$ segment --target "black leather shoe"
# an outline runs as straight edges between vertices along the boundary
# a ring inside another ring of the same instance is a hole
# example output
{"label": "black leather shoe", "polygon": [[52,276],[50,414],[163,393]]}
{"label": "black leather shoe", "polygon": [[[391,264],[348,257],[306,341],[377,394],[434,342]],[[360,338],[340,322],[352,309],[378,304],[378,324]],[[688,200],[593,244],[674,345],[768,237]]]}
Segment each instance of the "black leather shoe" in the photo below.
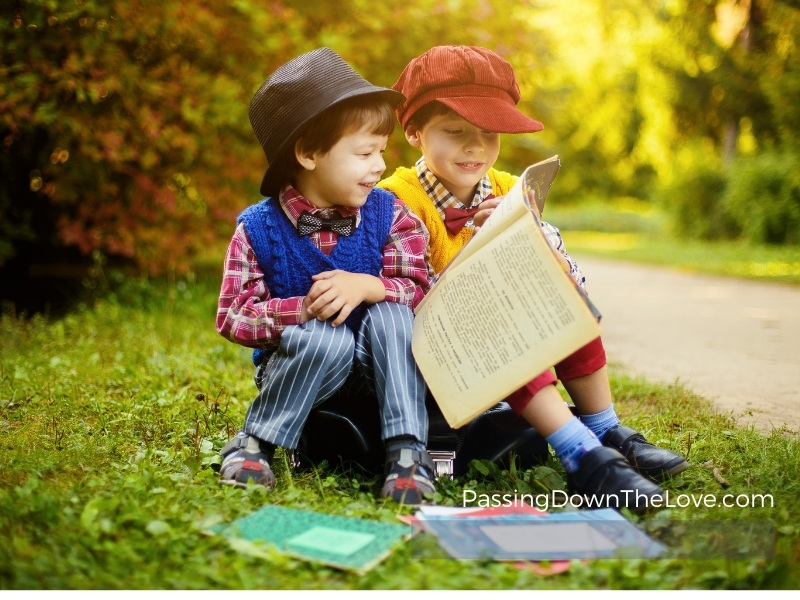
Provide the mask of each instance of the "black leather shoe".
{"label": "black leather shoe", "polygon": [[640,432],[628,427],[620,425],[607,431],[602,438],[603,445],[619,451],[626,459],[630,465],[640,473],[658,482],[663,482],[687,469],[689,465],[685,459],[673,451],[656,446],[646,440]]}
{"label": "black leather shoe", "polygon": [[598,446],[582,457],[577,472],[568,475],[568,484],[571,494],[578,494],[585,497],[585,503],[582,508],[593,508],[608,507],[617,509],[626,508],[636,514],[643,514],[660,508],[663,503],[664,493],[660,486],[636,472],[618,451],[604,446]]}

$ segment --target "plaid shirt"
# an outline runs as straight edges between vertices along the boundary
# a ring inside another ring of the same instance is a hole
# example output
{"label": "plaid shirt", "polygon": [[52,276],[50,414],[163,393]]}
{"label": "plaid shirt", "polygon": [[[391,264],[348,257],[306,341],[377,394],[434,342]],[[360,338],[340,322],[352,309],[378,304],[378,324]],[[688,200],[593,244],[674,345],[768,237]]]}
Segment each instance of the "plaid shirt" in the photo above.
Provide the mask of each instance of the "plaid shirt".
{"label": "plaid shirt", "polygon": [[[463,204],[450,192],[444,186],[427,166],[423,156],[415,164],[418,178],[427,194],[432,200],[441,218],[445,218],[444,212],[446,208],[455,208],[468,209],[476,206],[492,195],[492,186],[488,175],[484,175],[478,183],[472,202],[468,207]],[[558,229],[545,221],[541,221],[541,226],[549,244],[566,258],[570,266],[570,276],[585,290],[585,277],[578,265],[568,254],[563,240]],[[464,227],[475,228],[471,218]]]}
{"label": "plaid shirt", "polygon": [[[476,206],[493,194],[491,183],[488,176],[484,175],[478,183],[474,197],[470,205],[465,205],[461,202],[450,192],[445,187],[427,166],[423,156],[415,163],[417,175],[425,191],[436,207],[437,211],[444,221],[444,212],[446,208],[453,208],[468,209]],[[466,225],[469,229],[474,227],[471,219]]]}
{"label": "plaid shirt", "polygon": [[[270,347],[278,344],[283,331],[287,326],[299,324],[303,297],[275,298],[270,294],[243,224],[239,224],[229,245],[226,256],[216,322],[217,331],[231,341],[250,347]],[[430,274],[425,257],[428,235],[423,225],[400,200],[395,200],[393,221],[384,249],[380,278],[386,289],[385,301],[397,302],[414,308],[424,296],[430,285]],[[361,220],[359,208],[317,209],[291,186],[286,186],[279,195],[280,205],[294,226],[303,210],[329,218],[333,210],[344,216],[357,215],[357,227]],[[338,239],[338,235],[331,232],[317,232],[308,236],[322,252],[330,254]]]}

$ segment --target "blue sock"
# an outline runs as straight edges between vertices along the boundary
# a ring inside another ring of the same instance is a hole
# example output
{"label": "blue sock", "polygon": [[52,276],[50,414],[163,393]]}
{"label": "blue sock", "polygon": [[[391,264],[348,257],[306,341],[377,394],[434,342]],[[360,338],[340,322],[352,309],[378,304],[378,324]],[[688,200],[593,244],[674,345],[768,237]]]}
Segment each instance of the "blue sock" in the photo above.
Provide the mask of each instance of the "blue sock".
{"label": "blue sock", "polygon": [[579,418],[583,424],[587,427],[601,440],[607,431],[615,427],[620,424],[620,420],[616,413],[612,404],[609,408],[601,412],[589,415],[585,415],[581,414]]}
{"label": "blue sock", "polygon": [[574,417],[551,435],[546,437],[547,442],[552,446],[557,456],[568,473],[574,473],[578,468],[580,460],[586,453],[595,448],[601,446],[600,442],[592,431],[585,426],[578,418]]}

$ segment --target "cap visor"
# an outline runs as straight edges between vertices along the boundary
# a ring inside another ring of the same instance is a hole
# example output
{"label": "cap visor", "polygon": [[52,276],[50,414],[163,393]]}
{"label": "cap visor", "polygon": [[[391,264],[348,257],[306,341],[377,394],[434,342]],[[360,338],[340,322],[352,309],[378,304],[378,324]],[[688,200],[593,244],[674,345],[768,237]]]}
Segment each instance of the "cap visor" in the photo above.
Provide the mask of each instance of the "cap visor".
{"label": "cap visor", "polygon": [[496,133],[531,133],[540,131],[544,128],[542,123],[531,118],[521,112],[509,103],[497,98],[478,97],[470,96],[471,97],[438,98],[438,101],[447,106],[470,123],[484,130]]}

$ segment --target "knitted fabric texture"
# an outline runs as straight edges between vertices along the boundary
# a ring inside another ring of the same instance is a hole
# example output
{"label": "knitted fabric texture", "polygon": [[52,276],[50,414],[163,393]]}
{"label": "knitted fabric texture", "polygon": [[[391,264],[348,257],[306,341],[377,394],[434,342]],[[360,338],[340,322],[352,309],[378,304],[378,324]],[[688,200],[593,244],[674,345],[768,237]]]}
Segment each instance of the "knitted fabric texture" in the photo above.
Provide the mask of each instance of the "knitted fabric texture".
{"label": "knitted fabric texture", "polygon": [[[408,206],[425,225],[430,235],[429,250],[431,266],[436,273],[440,273],[458,252],[472,237],[473,229],[465,228],[452,235],[448,232],[443,220],[430,197],[426,193],[417,175],[416,169],[412,168],[400,167],[389,177],[378,183],[379,187],[390,190]],[[518,177],[505,172],[491,169],[487,173],[491,182],[493,195],[498,196],[507,194]]]}
{"label": "knitted fabric texture", "polygon": [[[276,199],[268,198],[244,210],[236,222],[243,222],[268,288],[273,297],[282,298],[307,295],[313,282],[311,277],[321,272],[338,269],[354,273],[362,273],[377,276],[381,273],[384,247],[394,218],[394,196],[385,190],[373,189],[361,210],[361,222],[353,235],[339,238],[331,254],[326,256],[307,236],[301,236],[286,215]],[[253,363],[258,366],[274,349],[256,349],[253,353]],[[362,312],[360,308],[353,311],[345,323],[352,329],[356,328]]]}

